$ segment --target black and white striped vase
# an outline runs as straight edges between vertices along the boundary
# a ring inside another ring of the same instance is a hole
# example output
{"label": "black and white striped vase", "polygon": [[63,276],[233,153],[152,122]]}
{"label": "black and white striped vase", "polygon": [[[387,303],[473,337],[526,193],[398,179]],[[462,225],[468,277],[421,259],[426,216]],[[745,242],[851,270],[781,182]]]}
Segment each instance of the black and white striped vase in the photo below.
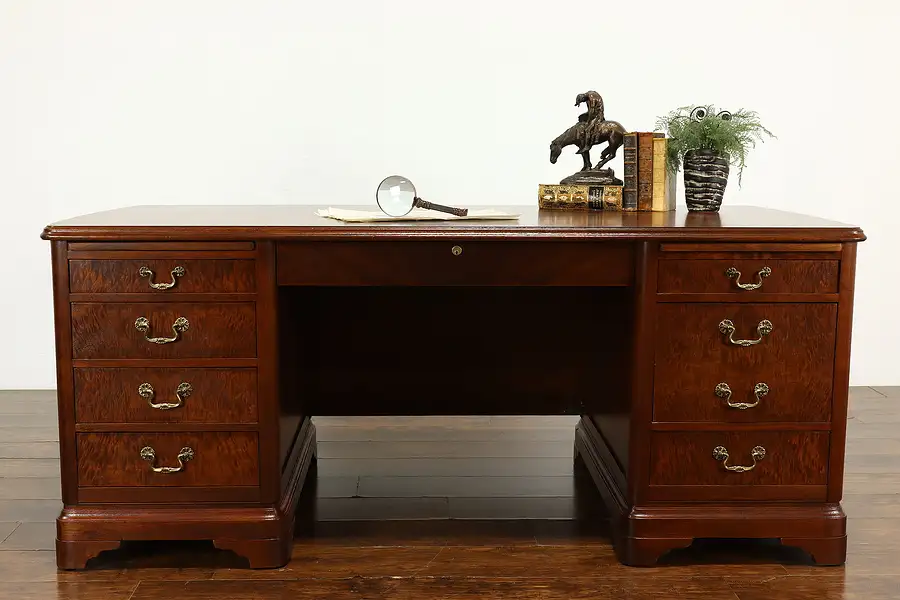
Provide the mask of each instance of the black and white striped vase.
{"label": "black and white striped vase", "polygon": [[686,152],[683,160],[685,193],[686,204],[689,211],[717,212],[721,205],[730,170],[728,157],[709,150],[691,150]]}

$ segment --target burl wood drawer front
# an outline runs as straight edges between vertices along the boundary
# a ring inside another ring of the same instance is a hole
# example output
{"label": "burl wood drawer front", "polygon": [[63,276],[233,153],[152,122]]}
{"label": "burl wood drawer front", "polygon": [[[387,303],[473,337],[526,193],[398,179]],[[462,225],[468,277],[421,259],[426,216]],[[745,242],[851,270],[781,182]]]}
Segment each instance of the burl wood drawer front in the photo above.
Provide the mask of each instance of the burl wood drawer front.
{"label": "burl wood drawer front", "polygon": [[284,242],[277,246],[277,278],[280,285],[479,285],[560,286],[564,285],[607,286],[626,286],[633,281],[633,250],[631,244],[594,242],[510,242],[448,241],[378,242]]}
{"label": "burl wood drawer front", "polygon": [[829,433],[818,431],[801,432],[745,431],[709,431],[705,432],[653,432],[651,439],[650,487],[652,500],[711,500],[734,499],[824,500],[828,476]]}
{"label": "burl wood drawer front", "polygon": [[[831,411],[837,305],[820,303],[776,303],[758,304],[714,303],[659,304],[656,331],[656,364],[654,374],[654,420],[658,422],[686,422],[709,421],[734,422],[829,422]],[[729,402],[738,405],[757,405],[743,408],[728,406]]]}
{"label": "burl wood drawer front", "polygon": [[74,373],[76,421],[81,423],[257,423],[257,369],[195,368],[75,368]]}
{"label": "burl wood drawer front", "polygon": [[151,258],[135,260],[101,259],[93,260],[69,260],[69,283],[71,293],[157,293],[162,294],[197,293],[238,293],[255,291],[255,262],[250,260],[210,259],[164,259]]}
{"label": "burl wood drawer front", "polygon": [[258,486],[258,441],[256,432],[206,432],[200,433],[175,432],[167,433],[77,433],[78,479],[79,487],[110,487],[249,486]]}
{"label": "burl wood drawer front", "polygon": [[738,254],[734,259],[718,260],[692,259],[664,259],[659,261],[658,280],[658,293],[741,293],[745,294],[764,293],[838,293],[839,260],[765,259],[740,258]]}
{"label": "burl wood drawer front", "polygon": [[160,358],[252,358],[256,356],[256,308],[254,303],[73,303],[71,307],[72,315],[73,359]]}

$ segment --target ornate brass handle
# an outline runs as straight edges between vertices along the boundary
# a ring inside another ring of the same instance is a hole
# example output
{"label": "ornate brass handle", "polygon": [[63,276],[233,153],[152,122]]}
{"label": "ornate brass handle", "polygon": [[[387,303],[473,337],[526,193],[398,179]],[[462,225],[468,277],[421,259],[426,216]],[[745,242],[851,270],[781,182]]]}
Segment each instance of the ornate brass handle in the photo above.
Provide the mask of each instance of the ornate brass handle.
{"label": "ornate brass handle", "polygon": [[770,276],[772,273],[771,267],[766,266],[757,273],[757,283],[740,283],[741,272],[737,268],[733,267],[728,268],[725,272],[726,276],[731,279],[735,279],[735,283],[740,289],[747,290],[755,290],[761,287],[763,283],[763,279]]}
{"label": "ornate brass handle", "polygon": [[143,265],[139,270],[139,275],[142,277],[146,277],[150,279],[149,284],[151,288],[161,290],[166,290],[176,286],[176,277],[182,277],[185,273],[185,269],[181,266],[177,266],[170,272],[172,280],[170,283],[154,283],[152,279],[155,273],[149,268]]}
{"label": "ornate brass handle", "polygon": [[155,466],[156,455],[154,448],[147,446],[140,450],[140,458],[151,463],[151,468],[153,472],[167,474],[181,472],[184,468],[184,463],[194,458],[194,451],[189,447],[182,448],[177,456],[178,463],[178,467],[159,467]]}
{"label": "ornate brass handle", "polygon": [[768,320],[760,321],[757,327],[759,338],[755,340],[742,340],[744,339],[735,340],[733,336],[735,332],[735,326],[731,320],[725,319],[720,322],[718,327],[721,333],[728,336],[728,341],[732,344],[744,347],[752,346],[761,342],[763,337],[769,334],[773,331],[773,324]]}
{"label": "ornate brass handle", "polygon": [[713,451],[713,456],[715,460],[722,461],[726,470],[740,473],[749,471],[754,469],[758,462],[766,456],[766,451],[764,447],[760,446],[754,447],[751,452],[751,457],[754,463],[750,466],[730,465],[726,464],[729,458],[729,454],[726,448],[722,446],[717,446]]}
{"label": "ornate brass handle", "polygon": [[137,330],[145,334],[145,339],[149,342],[157,344],[162,344],[171,343],[177,341],[181,332],[188,330],[189,326],[189,321],[184,317],[178,317],[172,325],[172,329],[175,335],[172,337],[151,337],[147,336],[150,326],[149,320],[142,316],[135,320],[134,326]]}
{"label": "ornate brass handle", "polygon": [[186,382],[182,382],[176,387],[175,394],[177,399],[177,403],[154,403],[155,391],[150,383],[141,383],[138,389],[139,395],[147,400],[150,407],[155,409],[164,410],[168,410],[177,408],[183,405],[184,399],[191,395],[193,390],[191,385]]}
{"label": "ornate brass handle", "polygon": [[753,403],[735,402],[731,402],[732,391],[726,382],[722,382],[717,385],[715,389],[715,394],[719,397],[725,399],[728,406],[733,408],[742,409],[752,408],[758,405],[762,397],[768,394],[769,388],[767,384],[761,382],[754,385],[754,394],[757,400]]}

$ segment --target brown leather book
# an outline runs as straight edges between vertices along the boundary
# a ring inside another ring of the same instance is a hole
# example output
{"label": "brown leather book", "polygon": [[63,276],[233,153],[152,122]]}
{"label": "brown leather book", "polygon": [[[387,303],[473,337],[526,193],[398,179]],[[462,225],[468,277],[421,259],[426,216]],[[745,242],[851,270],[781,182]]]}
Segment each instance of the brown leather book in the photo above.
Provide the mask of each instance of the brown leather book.
{"label": "brown leather book", "polygon": [[638,156],[637,137],[637,133],[626,133],[624,137],[623,150],[624,173],[623,180],[624,184],[622,198],[622,211],[636,211],[638,208],[638,177],[637,160]]}
{"label": "brown leather book", "polygon": [[652,211],[653,189],[653,140],[654,136],[653,132],[638,132],[638,150],[637,154],[638,172],[638,179],[637,183],[638,195],[638,211]]}

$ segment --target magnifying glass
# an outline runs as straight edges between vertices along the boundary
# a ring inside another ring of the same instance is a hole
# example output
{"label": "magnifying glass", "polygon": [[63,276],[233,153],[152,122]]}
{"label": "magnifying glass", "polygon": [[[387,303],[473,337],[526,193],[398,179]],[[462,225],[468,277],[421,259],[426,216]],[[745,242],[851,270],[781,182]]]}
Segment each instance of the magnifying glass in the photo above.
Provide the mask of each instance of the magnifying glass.
{"label": "magnifying glass", "polygon": [[376,200],[379,207],[384,213],[390,216],[399,217],[407,215],[414,208],[419,208],[439,211],[457,216],[466,216],[469,209],[461,208],[455,208],[429,202],[418,197],[414,186],[408,178],[395,175],[384,178],[378,186],[376,192]]}

